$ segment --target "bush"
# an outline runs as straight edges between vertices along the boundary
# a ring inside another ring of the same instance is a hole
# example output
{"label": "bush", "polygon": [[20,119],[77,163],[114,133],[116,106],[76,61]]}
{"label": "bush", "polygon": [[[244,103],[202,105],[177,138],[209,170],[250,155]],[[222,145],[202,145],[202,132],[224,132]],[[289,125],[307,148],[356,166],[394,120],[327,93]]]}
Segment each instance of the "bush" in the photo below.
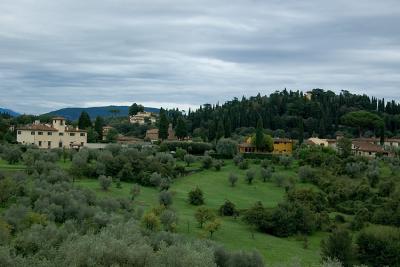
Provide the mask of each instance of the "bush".
{"label": "bush", "polygon": [[176,158],[181,159],[179,160],[184,160],[185,155],[186,157],[187,151],[181,148],[177,148],[175,154]]}
{"label": "bush", "polygon": [[149,179],[149,180],[151,184],[152,185],[156,187],[158,187],[160,184],[162,179],[161,174],[155,172],[153,173],[152,173]]}
{"label": "bush", "polygon": [[238,214],[238,212],[236,208],[235,204],[228,200],[226,200],[223,205],[219,208],[219,214],[222,216],[233,216]]}
{"label": "bush", "polygon": [[338,229],[333,232],[329,237],[321,242],[321,252],[323,260],[333,259],[337,259],[341,261],[343,265],[348,267],[353,257],[352,238],[350,235],[349,231],[342,229]]}
{"label": "bush", "polygon": [[267,159],[263,159],[261,162],[261,167],[263,168],[267,168],[271,165],[271,161]]}
{"label": "bush", "polygon": [[314,183],[314,185],[317,181],[317,174],[315,168],[314,170],[311,166],[305,165],[307,166],[301,166],[298,171],[298,176],[301,182],[305,183],[309,182],[310,183]]}
{"label": "bush", "polygon": [[204,156],[202,161],[202,165],[204,169],[209,169],[211,168],[213,164],[213,160],[212,157],[207,155],[208,156]]}
{"label": "bush", "polygon": [[14,164],[18,163],[21,159],[22,155],[22,152],[18,146],[11,146],[7,148],[9,149],[5,149],[2,154],[3,159],[4,159],[10,164]]}
{"label": "bush", "polygon": [[130,193],[131,195],[131,199],[133,200],[138,196],[140,195],[141,190],[139,185],[136,184],[135,183],[131,189]]}
{"label": "bush", "polygon": [[196,188],[190,191],[188,195],[189,197],[189,203],[196,206],[204,204],[203,192],[202,191],[200,188],[196,187]]}
{"label": "bush", "polygon": [[171,205],[172,203],[172,196],[170,192],[168,191],[161,191],[159,194],[159,201],[160,205],[163,205],[167,207]]}
{"label": "bush", "polygon": [[237,146],[238,146],[237,142],[231,139],[227,138],[225,139],[223,138],[218,141],[216,148],[217,153],[221,155],[225,158],[230,159],[234,157],[237,153]]}
{"label": "bush", "polygon": [[287,156],[281,156],[279,160],[280,164],[284,166],[285,169],[289,168],[293,161],[293,158],[291,156],[285,155]]}
{"label": "bush", "polygon": [[203,142],[194,142],[174,141],[165,141],[164,140],[163,145],[165,145],[169,151],[176,151],[177,147],[185,150],[192,154],[197,155],[202,155],[207,151],[212,150],[212,144]]}
{"label": "bush", "polygon": [[220,171],[222,166],[223,166],[223,162],[220,160],[214,160],[214,164],[213,165],[216,171]]}
{"label": "bush", "polygon": [[245,178],[248,184],[252,184],[253,179],[254,181],[255,175],[255,171],[253,170],[248,170],[246,173],[246,174]]}
{"label": "bush", "polygon": [[161,213],[160,218],[161,223],[163,226],[165,231],[174,232],[176,231],[176,229],[178,221],[178,217],[175,212],[169,209],[166,209]]}
{"label": "bush", "polygon": [[215,219],[215,215],[213,211],[210,209],[203,207],[199,207],[201,208],[198,208],[195,214],[195,218],[199,223],[199,227],[202,228],[204,223],[211,220]]}
{"label": "bush", "polygon": [[186,162],[187,166],[189,166],[193,163],[194,163],[196,159],[195,156],[194,156],[190,154],[186,154],[184,157],[184,161]]}
{"label": "bush", "polygon": [[265,182],[270,181],[272,176],[272,172],[270,168],[268,167],[266,168],[261,168],[260,172],[262,181]]}
{"label": "bush", "polygon": [[356,244],[358,245],[359,259],[362,263],[373,266],[400,266],[400,231],[398,228],[390,227],[378,226],[370,227],[362,231],[358,236],[356,240]]}
{"label": "bush", "polygon": [[234,187],[238,179],[238,176],[236,174],[232,173],[230,173],[228,177],[228,180],[232,187]]}
{"label": "bush", "polygon": [[100,176],[99,176],[98,180],[100,185],[103,190],[107,191],[109,187],[110,187],[112,182],[112,178],[109,176],[102,175]]}
{"label": "bush", "polygon": [[240,169],[244,170],[249,168],[249,162],[248,160],[245,160],[241,161],[238,165]]}
{"label": "bush", "polygon": [[233,160],[235,165],[238,166],[240,162],[242,162],[244,159],[242,155],[241,154],[237,154],[239,155],[234,156]]}
{"label": "bush", "polygon": [[151,231],[155,231],[159,230],[160,225],[160,221],[158,217],[152,212],[148,212],[150,213],[145,214],[142,219],[142,225],[147,229]]}

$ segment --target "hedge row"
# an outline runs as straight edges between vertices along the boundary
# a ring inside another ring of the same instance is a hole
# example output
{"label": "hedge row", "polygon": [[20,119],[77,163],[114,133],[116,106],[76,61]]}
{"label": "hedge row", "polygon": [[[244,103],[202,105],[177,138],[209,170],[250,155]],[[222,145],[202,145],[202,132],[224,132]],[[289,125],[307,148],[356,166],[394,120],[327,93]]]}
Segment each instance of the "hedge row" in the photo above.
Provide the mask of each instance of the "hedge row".
{"label": "hedge row", "polygon": [[176,151],[177,148],[185,149],[186,150],[191,154],[199,155],[203,155],[204,153],[205,152],[213,149],[213,145],[209,143],[203,142],[196,142],[176,141],[165,141],[161,144],[167,146],[168,150],[172,151]]}

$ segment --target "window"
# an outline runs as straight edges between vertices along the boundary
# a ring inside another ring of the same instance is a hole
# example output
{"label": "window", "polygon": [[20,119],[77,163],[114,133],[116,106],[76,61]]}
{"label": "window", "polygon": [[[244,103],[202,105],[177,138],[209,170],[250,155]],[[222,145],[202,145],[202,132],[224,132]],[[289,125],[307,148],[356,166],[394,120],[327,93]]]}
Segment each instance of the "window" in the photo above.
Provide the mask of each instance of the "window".
{"label": "window", "polygon": [[31,135],[35,135],[35,131],[33,131],[32,130]]}
{"label": "window", "polygon": [[65,134],[61,132],[60,131],[59,136],[63,136]]}
{"label": "window", "polygon": [[75,133],[70,133],[70,136],[75,136]]}
{"label": "window", "polygon": [[62,148],[63,144],[62,142],[59,142],[59,148]]}
{"label": "window", "polygon": [[51,147],[51,141],[48,141],[48,147]]}
{"label": "window", "polygon": [[18,131],[18,135],[21,135],[21,131]]}
{"label": "window", "polygon": [[84,146],[84,142],[81,142],[81,146]]}
{"label": "window", "polygon": [[38,132],[38,135],[43,135],[43,132]]}
{"label": "window", "polygon": [[47,133],[50,137],[52,134],[52,132],[47,132]]}
{"label": "window", "polygon": [[38,144],[40,146],[42,146],[42,141],[39,141]]}
{"label": "window", "polygon": [[64,121],[62,120],[60,120],[60,125],[64,125]]}
{"label": "window", "polygon": [[85,133],[80,133],[80,136],[85,136]]}

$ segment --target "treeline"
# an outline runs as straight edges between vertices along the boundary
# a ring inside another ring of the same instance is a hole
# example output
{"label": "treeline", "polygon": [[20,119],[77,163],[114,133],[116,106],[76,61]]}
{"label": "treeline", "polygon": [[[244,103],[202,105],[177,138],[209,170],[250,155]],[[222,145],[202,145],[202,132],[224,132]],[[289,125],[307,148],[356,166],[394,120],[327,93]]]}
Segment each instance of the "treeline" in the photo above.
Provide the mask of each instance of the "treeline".
{"label": "treeline", "polygon": [[[265,96],[258,95],[254,97],[238,99],[236,98],[221,105],[204,104],[197,111],[189,111],[186,117],[186,122],[189,133],[196,137],[200,137],[205,140],[212,140],[230,136],[244,128],[255,127],[259,118],[261,117],[264,128],[280,133],[284,132],[286,137],[295,138],[308,137],[315,135],[322,137],[334,137],[337,131],[343,131],[353,135],[358,135],[357,128],[345,127],[342,118],[345,114],[356,111],[366,111],[377,115],[384,121],[386,136],[395,136],[400,134],[400,105],[393,101],[387,102],[383,99],[379,99],[365,95],[358,95],[343,90],[340,94],[315,88],[308,96],[299,91],[289,91],[285,90]],[[376,125],[367,125],[365,135],[380,135],[380,129],[376,129]],[[176,109],[168,112],[171,122],[176,126],[180,114]]]}

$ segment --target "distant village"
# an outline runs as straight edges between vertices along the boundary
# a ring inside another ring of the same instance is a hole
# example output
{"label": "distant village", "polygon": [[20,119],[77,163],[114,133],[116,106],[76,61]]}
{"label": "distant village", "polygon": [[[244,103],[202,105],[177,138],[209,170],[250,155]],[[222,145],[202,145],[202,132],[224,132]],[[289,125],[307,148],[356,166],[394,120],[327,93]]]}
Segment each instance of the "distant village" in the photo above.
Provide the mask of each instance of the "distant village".
{"label": "distant village", "polygon": [[[17,142],[21,144],[30,145],[35,145],[40,148],[45,149],[63,148],[66,149],[79,149],[84,147],[96,149],[104,149],[107,145],[107,137],[113,129],[113,126],[106,125],[102,127],[102,142],[93,143],[89,143],[87,130],[81,129],[67,124],[65,118],[58,116],[52,118],[52,123],[43,123],[36,121],[32,124],[16,127],[17,137]],[[159,130],[156,126],[158,119],[158,114],[153,112],[141,111],[134,115],[130,115],[128,119],[130,124],[151,126],[146,131],[144,139],[118,134],[115,138],[115,142],[126,146],[136,144],[140,144],[147,145],[156,143],[160,141]],[[392,138],[387,138],[383,141],[376,137],[366,138],[360,138],[351,139],[351,149],[353,154],[370,158],[374,158],[378,156],[393,156],[392,151],[400,147],[400,139]],[[294,147],[300,141],[286,138],[273,138],[273,152],[257,149],[249,137],[242,142],[238,144],[238,152],[244,154],[255,153],[292,154]],[[314,137],[304,140],[304,144],[311,146],[316,146],[338,150],[337,144],[339,139],[344,137],[339,133],[335,139],[325,139]],[[188,136],[180,140],[176,137],[174,128],[170,122],[168,129],[168,134],[167,141],[193,142],[192,138]]]}

